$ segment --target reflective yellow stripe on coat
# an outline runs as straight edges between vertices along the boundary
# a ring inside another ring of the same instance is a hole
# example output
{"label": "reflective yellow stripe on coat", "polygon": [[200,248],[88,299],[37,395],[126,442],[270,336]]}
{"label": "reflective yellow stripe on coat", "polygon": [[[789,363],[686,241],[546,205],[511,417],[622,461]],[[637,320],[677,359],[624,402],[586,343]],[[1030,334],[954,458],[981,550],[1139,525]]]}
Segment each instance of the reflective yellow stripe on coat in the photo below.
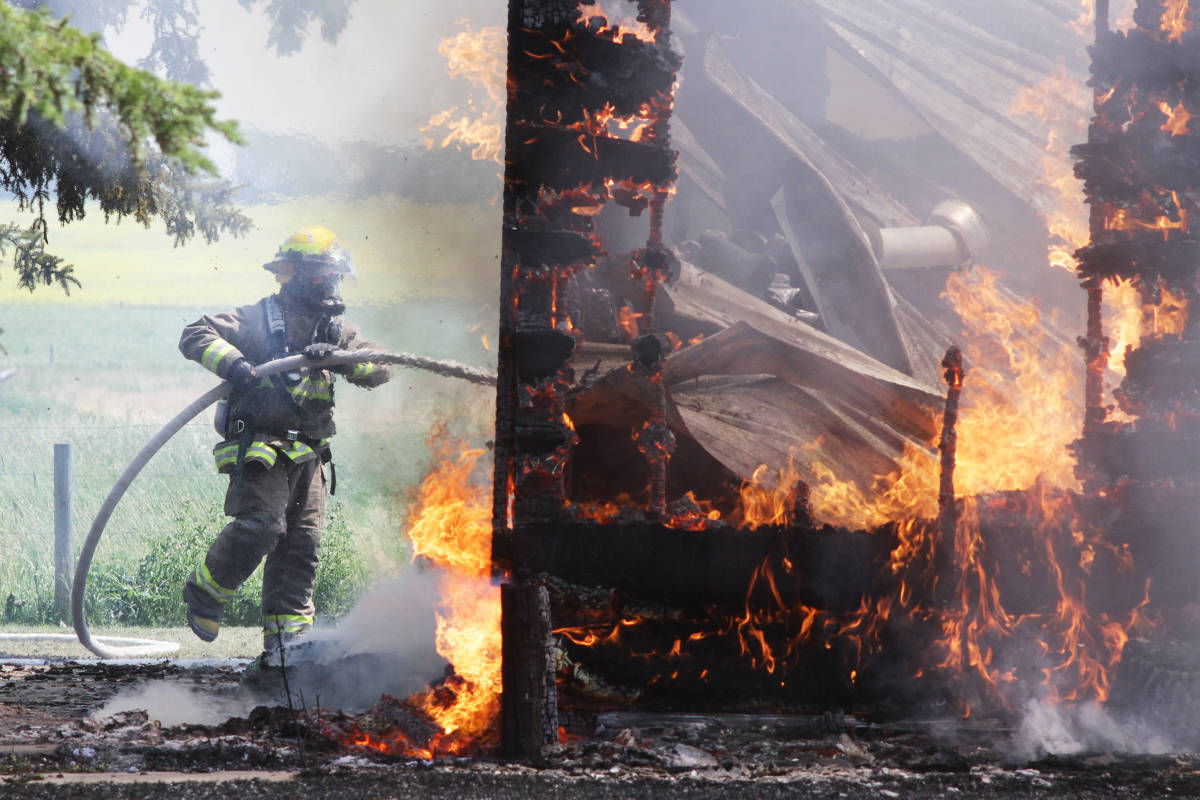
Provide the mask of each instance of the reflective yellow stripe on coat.
{"label": "reflective yellow stripe on coat", "polygon": [[200,362],[207,369],[216,374],[221,375],[220,370],[226,360],[233,361],[240,355],[234,346],[221,339],[214,339],[205,349],[201,355]]}

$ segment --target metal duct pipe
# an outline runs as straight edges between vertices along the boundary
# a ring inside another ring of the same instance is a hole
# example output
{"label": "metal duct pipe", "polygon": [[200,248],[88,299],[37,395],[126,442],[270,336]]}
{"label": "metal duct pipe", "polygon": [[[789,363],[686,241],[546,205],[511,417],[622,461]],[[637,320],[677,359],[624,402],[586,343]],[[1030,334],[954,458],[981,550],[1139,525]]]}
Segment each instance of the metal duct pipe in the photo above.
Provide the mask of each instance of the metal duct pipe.
{"label": "metal duct pipe", "polygon": [[956,266],[979,258],[989,244],[989,235],[980,217],[970,205],[958,200],[944,200],[935,207],[926,226],[897,228],[880,228],[877,237],[872,237],[879,265],[885,269],[908,269]]}

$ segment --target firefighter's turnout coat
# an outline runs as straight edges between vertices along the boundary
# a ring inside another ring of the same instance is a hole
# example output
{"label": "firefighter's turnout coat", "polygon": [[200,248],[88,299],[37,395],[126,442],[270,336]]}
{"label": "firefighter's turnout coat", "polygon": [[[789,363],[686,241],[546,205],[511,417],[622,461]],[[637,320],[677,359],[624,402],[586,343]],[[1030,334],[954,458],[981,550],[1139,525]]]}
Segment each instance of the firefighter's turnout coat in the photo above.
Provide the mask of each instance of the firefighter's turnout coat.
{"label": "firefighter's turnout coat", "polygon": [[[216,615],[265,557],[262,606],[265,647],[269,649],[307,630],[313,623],[312,594],[325,515],[326,476],[324,465],[331,458],[327,439],[333,435],[334,373],[328,369],[305,367],[293,373],[261,379],[257,385],[230,396],[224,427],[225,439],[213,448],[218,470],[232,475],[225,501],[225,513],[234,518],[221,532],[188,582],[212,599]],[[254,304],[199,319],[184,328],[179,350],[223,379],[242,356],[255,365],[300,352],[308,344],[325,341],[345,350],[373,348],[351,323],[291,307],[282,295],[274,295]],[[388,365],[365,363],[334,368],[353,384],[369,388],[388,381],[392,372]]]}

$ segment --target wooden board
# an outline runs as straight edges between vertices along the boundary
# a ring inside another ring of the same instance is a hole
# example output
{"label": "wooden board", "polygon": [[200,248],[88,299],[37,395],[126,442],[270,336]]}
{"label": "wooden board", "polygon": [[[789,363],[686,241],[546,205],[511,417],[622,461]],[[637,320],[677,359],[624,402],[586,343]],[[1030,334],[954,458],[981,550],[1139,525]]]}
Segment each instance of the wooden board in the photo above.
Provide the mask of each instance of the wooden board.
{"label": "wooden board", "polygon": [[841,478],[854,481],[863,491],[870,489],[874,478],[892,472],[905,440],[893,431],[874,430],[860,423],[833,399],[795,386],[779,379],[765,376],[744,378],[711,377],[684,384],[672,393],[675,404],[690,433],[715,458],[734,473],[747,477],[765,463],[776,475],[791,462],[803,481],[811,485],[818,480],[817,465],[827,468]]}

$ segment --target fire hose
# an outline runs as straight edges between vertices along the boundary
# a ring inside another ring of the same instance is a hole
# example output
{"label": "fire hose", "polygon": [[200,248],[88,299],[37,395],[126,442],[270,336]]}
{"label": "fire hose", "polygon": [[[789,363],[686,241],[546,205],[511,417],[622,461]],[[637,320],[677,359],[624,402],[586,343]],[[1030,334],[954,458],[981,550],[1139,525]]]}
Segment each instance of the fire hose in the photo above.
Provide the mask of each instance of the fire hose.
{"label": "fire hose", "polygon": [[[110,491],[97,514],[81,550],[75,571],[71,595],[72,621],[77,638],[84,647],[101,658],[138,658],[165,655],[179,649],[178,643],[156,640],[121,637],[92,637],[84,613],[87,576],[95,550],[111,515],[129,487],[143,468],[165,443],[202,411],[230,392],[234,387],[228,382],[223,382],[195,400],[172,419],[148,442],[129,464]],[[274,360],[255,367],[259,376],[264,377],[308,366],[329,367],[367,362],[392,364],[426,371],[483,385],[496,385],[496,376],[486,371],[473,368],[455,362],[431,359],[405,353],[392,353],[370,350],[336,351],[325,358],[314,361],[300,354]],[[130,642],[133,646],[112,646],[119,642]]]}

